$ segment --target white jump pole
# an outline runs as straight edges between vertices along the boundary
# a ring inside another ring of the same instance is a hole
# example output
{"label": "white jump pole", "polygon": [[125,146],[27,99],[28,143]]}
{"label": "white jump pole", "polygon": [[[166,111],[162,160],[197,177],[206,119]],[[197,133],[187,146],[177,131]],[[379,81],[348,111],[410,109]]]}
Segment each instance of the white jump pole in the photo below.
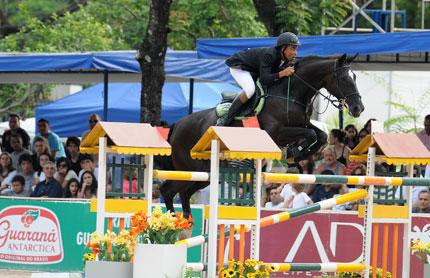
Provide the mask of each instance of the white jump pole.
{"label": "white jump pole", "polygon": [[96,233],[100,236],[104,234],[105,207],[106,185],[106,173],[107,169],[106,165],[107,159],[107,139],[104,137],[99,137],[99,145],[98,174],[97,203]]}
{"label": "white jump pole", "polygon": [[[373,210],[374,185],[369,185],[368,190],[366,202],[366,211],[364,219],[365,232],[363,240],[363,248],[364,264],[366,265],[366,269],[364,275],[365,278],[369,278],[370,271],[371,253],[372,240]],[[367,166],[367,176],[374,176],[375,172],[375,155],[376,151],[374,147],[368,149]]]}
{"label": "white jump pole", "polygon": [[151,216],[152,208],[152,199],[153,179],[153,155],[147,154],[144,157],[144,162],[145,166],[144,171],[144,189],[145,197],[147,201],[147,216],[149,217]]}
{"label": "white jump pole", "polygon": [[219,156],[220,148],[218,140],[212,140],[211,145],[211,163],[210,170],[211,168],[210,183],[210,200],[209,223],[208,252],[208,270],[207,277],[217,277],[217,237],[218,229],[217,225],[218,215],[219,172]]}

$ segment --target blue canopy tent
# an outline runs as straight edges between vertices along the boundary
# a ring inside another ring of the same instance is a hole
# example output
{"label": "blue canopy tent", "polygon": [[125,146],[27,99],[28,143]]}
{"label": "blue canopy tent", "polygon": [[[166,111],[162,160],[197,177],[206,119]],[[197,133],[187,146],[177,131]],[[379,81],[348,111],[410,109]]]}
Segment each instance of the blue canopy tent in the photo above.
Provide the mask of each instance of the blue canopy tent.
{"label": "blue canopy tent", "polygon": [[[42,54],[6,53],[0,54],[0,83],[12,84],[17,83],[47,83],[70,84],[104,83],[104,107],[102,115],[104,120],[109,120],[108,115],[108,84],[114,82],[140,82],[141,76],[139,64],[136,60],[136,51],[111,51],[109,52],[75,53]],[[194,82],[233,82],[227,67],[222,60],[197,59],[195,52],[189,51],[168,51],[166,55],[165,64],[166,82],[190,82],[190,104],[189,111],[193,110],[193,92]]]}
{"label": "blue canopy tent", "polygon": [[[62,137],[71,136],[80,136],[82,132],[88,129],[88,115],[92,113],[103,113],[103,96],[104,84],[98,84],[75,94],[63,98],[56,101],[36,108],[36,119],[45,118],[51,122],[51,126],[54,131]],[[140,118],[140,93],[141,85],[138,83],[114,83],[109,85],[108,115],[109,121],[134,122],[139,122]],[[179,83],[165,83],[162,96],[162,109],[161,118],[171,124],[188,114],[189,106],[189,90],[190,84],[187,82]],[[227,90],[238,91],[239,88],[228,83],[196,83],[194,90],[194,101],[193,112],[213,107],[221,100],[221,92]]]}
{"label": "blue canopy tent", "polygon": [[[353,55],[357,53],[360,55],[353,64],[353,68],[363,70],[430,70],[430,61],[428,52],[430,51],[430,31],[420,31],[418,32],[388,33],[377,33],[345,35],[307,36],[303,36],[299,37],[302,45],[299,48],[299,56],[317,55],[322,57],[337,55],[345,53]],[[224,59],[238,51],[250,48],[271,46],[275,45],[276,38],[273,37],[269,38],[242,38],[220,39],[197,39],[197,53],[199,58],[213,58]]]}

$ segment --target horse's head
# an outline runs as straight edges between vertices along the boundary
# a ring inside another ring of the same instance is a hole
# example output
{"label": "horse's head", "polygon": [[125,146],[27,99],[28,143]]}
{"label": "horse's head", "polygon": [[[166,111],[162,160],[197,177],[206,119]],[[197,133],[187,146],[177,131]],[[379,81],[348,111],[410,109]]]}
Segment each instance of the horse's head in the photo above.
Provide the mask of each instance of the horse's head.
{"label": "horse's head", "polygon": [[357,55],[352,57],[349,57],[345,54],[339,58],[335,60],[332,73],[326,79],[325,85],[324,87],[344,105],[348,107],[350,114],[354,117],[359,117],[363,111],[364,107],[362,103],[361,98],[356,85],[356,75],[350,70],[350,65]]}

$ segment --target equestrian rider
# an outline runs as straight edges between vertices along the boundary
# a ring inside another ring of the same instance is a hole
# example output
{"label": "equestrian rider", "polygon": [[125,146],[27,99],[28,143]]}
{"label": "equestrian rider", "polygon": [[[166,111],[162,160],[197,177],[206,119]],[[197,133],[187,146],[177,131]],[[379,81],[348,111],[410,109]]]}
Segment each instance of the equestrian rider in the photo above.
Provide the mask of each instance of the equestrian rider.
{"label": "equestrian rider", "polygon": [[254,95],[255,89],[255,80],[259,79],[262,84],[268,87],[272,86],[282,78],[290,76],[294,73],[294,62],[297,55],[297,50],[300,43],[298,37],[294,34],[290,32],[284,32],[277,39],[276,47],[266,47],[254,48],[238,52],[226,60],[226,64],[229,66],[231,74],[242,89],[242,91],[236,97],[232,103],[227,114],[218,120],[217,126],[227,126],[231,123],[235,116],[242,106],[245,103]]}

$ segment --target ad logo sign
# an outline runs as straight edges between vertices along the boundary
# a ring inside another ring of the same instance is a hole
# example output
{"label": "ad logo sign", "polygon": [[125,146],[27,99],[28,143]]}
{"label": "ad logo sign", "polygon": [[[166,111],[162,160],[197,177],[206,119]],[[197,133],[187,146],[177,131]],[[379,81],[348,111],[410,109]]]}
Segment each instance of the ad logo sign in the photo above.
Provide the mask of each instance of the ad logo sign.
{"label": "ad logo sign", "polygon": [[61,232],[59,222],[55,214],[50,210],[42,207],[34,206],[11,206],[4,209],[0,212],[0,261],[9,263],[30,264],[49,264],[61,262],[64,256],[63,247],[61,239]]}

